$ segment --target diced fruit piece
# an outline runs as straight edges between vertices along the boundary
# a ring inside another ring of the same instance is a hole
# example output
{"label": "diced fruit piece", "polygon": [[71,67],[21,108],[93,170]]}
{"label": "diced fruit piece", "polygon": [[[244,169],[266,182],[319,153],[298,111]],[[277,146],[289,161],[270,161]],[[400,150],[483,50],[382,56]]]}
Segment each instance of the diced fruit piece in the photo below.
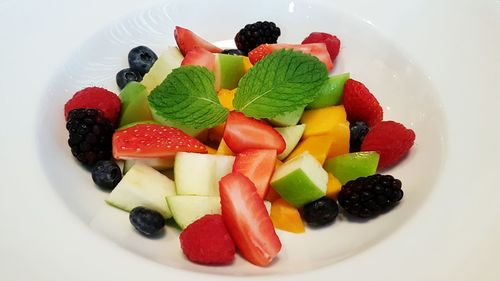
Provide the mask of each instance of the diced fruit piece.
{"label": "diced fruit piece", "polygon": [[144,75],[149,72],[149,71],[154,64],[158,58],[156,54],[149,48],[145,46],[139,46],[130,50],[128,56],[128,60],[130,68],[138,72],[142,75]]}
{"label": "diced fruit piece", "polygon": [[265,266],[269,264],[279,252],[281,248],[281,242],[276,234],[263,200],[260,198],[254,185],[248,178],[238,173],[231,173],[222,178],[219,184],[222,216],[225,224],[238,249],[247,260],[256,265]]}
{"label": "diced fruit piece", "polygon": [[227,155],[231,156],[235,155],[227,145],[223,138],[220,142],[219,146],[217,150],[217,154],[222,155]]}
{"label": "diced fruit piece", "polygon": [[141,206],[160,212],[166,220],[172,216],[171,212],[165,201],[165,197],[175,195],[175,186],[174,182],[159,172],[152,168],[141,164],[135,164],[125,175],[120,182],[109,195],[106,201],[108,204],[126,211],[130,211],[136,207]]}
{"label": "diced fruit piece", "polygon": [[372,151],[368,152],[362,152],[350,153],[334,157],[327,160],[324,165],[325,169],[329,172],[335,177],[343,184],[349,181],[362,177],[373,175],[376,171],[379,160],[379,153]]}
{"label": "diced fruit piece", "polygon": [[269,188],[269,182],[274,171],[276,160],[276,150],[260,149],[249,149],[237,154],[232,171],[235,172],[240,173],[250,179],[254,184],[260,197],[265,198]]}
{"label": "diced fruit piece", "polygon": [[313,135],[317,135],[330,134],[340,122],[344,122],[346,119],[346,112],[342,104],[338,106],[332,106],[324,108],[309,110],[305,110],[301,118],[301,123],[306,125],[303,137],[306,138]]}
{"label": "diced fruit piece", "polygon": [[396,164],[405,157],[413,145],[415,138],[415,134],[413,130],[407,128],[402,124],[392,121],[382,121],[377,125],[370,129],[370,130],[365,137],[361,146],[361,151],[367,151],[372,150],[380,153],[379,169],[386,169]]}
{"label": "diced fruit piece", "polygon": [[335,36],[328,33],[320,32],[313,32],[301,42],[303,43],[301,44],[316,43],[325,43],[332,61],[333,62],[336,58],[337,57],[340,50],[341,41]]}
{"label": "diced fruit piece", "polygon": [[107,160],[103,160],[105,161],[100,161],[95,164],[92,168],[91,172],[92,178],[95,184],[104,189],[108,190],[112,190],[119,183],[122,178],[122,174],[119,166],[113,161]]}
{"label": "diced fruit piece", "polygon": [[231,150],[236,153],[239,153],[247,149],[272,149],[276,150],[278,154],[282,153],[286,147],[286,143],[280,134],[270,126],[259,120],[245,116],[243,113],[231,111],[227,119],[223,139]]}
{"label": "diced fruit piece", "polygon": [[299,212],[298,209],[288,203],[284,199],[280,198],[272,202],[271,212],[270,217],[274,226],[279,229],[295,233],[301,233],[305,232],[305,227]]}
{"label": "diced fruit piece", "polygon": [[243,61],[244,57],[224,54],[215,54],[216,60],[215,68],[216,84],[216,88],[233,89],[237,87],[240,79],[245,73],[244,63]]}
{"label": "diced fruit piece", "polygon": [[133,81],[139,82],[142,81],[142,75],[138,72],[129,68],[127,68],[119,71],[116,75],[116,81],[119,88],[121,89],[125,88],[127,84]]}
{"label": "diced fruit piece", "polygon": [[301,108],[299,109],[294,111],[281,114],[273,118],[267,120],[272,124],[272,125],[281,127],[297,125],[305,109]]}
{"label": "diced fruit piece", "polygon": [[251,63],[249,58],[248,57],[244,57],[244,59],[243,60],[245,73],[249,71],[252,66],[253,68],[253,64]]}
{"label": "diced fruit piece", "polygon": [[351,122],[358,121],[362,121],[366,123],[371,127],[383,120],[383,110],[376,98],[362,83],[352,79],[348,79],[345,84],[342,98],[342,102],[345,108],[347,115],[347,119]]}
{"label": "diced fruit piece", "polygon": [[211,147],[207,146],[206,145],[207,151],[207,153],[213,155],[217,153],[217,150]]}
{"label": "diced fruit piece", "polygon": [[115,94],[103,88],[97,87],[87,87],[75,93],[71,99],[67,101],[64,107],[64,112],[66,120],[68,120],[68,115],[71,110],[76,109],[96,109],[101,111],[106,119],[107,119],[113,124],[117,124],[121,108],[121,103],[119,97]]}
{"label": "diced fruit piece", "polygon": [[128,124],[135,122],[145,121],[152,120],[151,112],[149,107],[148,98],[147,100],[148,93],[145,86],[137,82],[131,82],[120,92],[120,98],[122,106],[121,109],[119,127],[122,127]]}
{"label": "diced fruit piece", "polygon": [[164,229],[165,223],[165,218],[159,212],[139,206],[132,209],[129,215],[129,220],[136,230],[142,234],[148,237],[154,236],[162,230]]}
{"label": "diced fruit piece", "polygon": [[276,26],[274,22],[263,21],[259,21],[254,23],[245,25],[236,35],[234,39],[236,45],[238,49],[246,53],[250,52],[252,50],[259,45],[267,43],[269,44],[276,43],[278,38],[281,34],[280,28]]}
{"label": "diced fruit piece", "polygon": [[211,157],[214,157],[216,162],[216,168],[215,166],[216,172],[215,171],[216,179],[216,185],[215,189],[218,196],[219,193],[218,182],[219,182],[221,178],[232,172],[233,166],[234,166],[235,158],[234,156],[218,155],[214,155]]}
{"label": "diced fruit piece", "polygon": [[285,150],[280,154],[278,155],[278,159],[282,160],[286,158],[294,149],[297,145],[301,138],[305,129],[305,125],[304,124],[300,124],[300,125],[291,126],[287,127],[283,127],[275,128],[275,129],[283,138],[285,140],[286,146]]}
{"label": "diced fruit piece", "polygon": [[328,135],[316,135],[307,138],[301,141],[288,157],[287,160],[292,159],[296,157],[306,151],[307,151],[322,165],[326,159],[331,145],[332,145],[333,140],[332,136]]}
{"label": "diced fruit piece", "polygon": [[124,163],[123,174],[127,173],[136,163],[139,163],[153,168],[156,170],[160,171],[171,168],[174,166],[174,159],[152,158],[137,158],[133,159],[126,159]]}
{"label": "diced fruit piece", "polygon": [[117,159],[152,158],[173,159],[176,153],[180,151],[202,153],[207,153],[206,147],[202,143],[179,130],[175,128],[171,127],[154,124],[140,124],[129,128],[115,132],[113,136],[113,156]]}
{"label": "diced fruit piece", "polygon": [[320,89],[318,95],[314,101],[309,104],[306,108],[309,109],[321,108],[340,104],[342,100],[342,96],[345,82],[349,79],[350,73],[338,74],[340,75],[331,76]]}
{"label": "diced fruit piece", "polygon": [[337,203],[332,199],[327,197],[323,197],[319,199],[309,203],[304,206],[303,211],[303,215],[305,220],[309,225],[314,226],[323,226],[332,223],[338,215],[338,208]]}
{"label": "diced fruit piece", "polygon": [[339,192],[340,192],[342,185],[340,181],[329,172],[328,173],[328,181],[327,185],[326,196],[332,199],[336,200]]}
{"label": "diced fruit piece", "polygon": [[175,221],[181,229],[185,229],[189,225],[200,218],[208,214],[221,214],[220,203],[220,198],[217,196],[206,196],[184,195],[178,195],[166,197],[167,202],[172,214]]}
{"label": "diced fruit piece", "polygon": [[216,60],[216,58],[214,54],[204,49],[200,48],[195,48],[187,53],[181,63],[182,66],[187,65],[194,65],[206,67],[209,71],[214,72],[215,68]]}
{"label": "diced fruit piece", "polygon": [[295,207],[302,207],[303,205],[318,199],[324,196],[327,188],[328,175],[326,171],[322,168],[320,163],[310,154],[307,151],[293,159],[286,162],[276,170],[271,180],[271,185],[280,195],[284,199]]}
{"label": "diced fruit piece", "polygon": [[175,26],[174,36],[178,46],[182,54],[185,55],[190,51],[196,48],[201,48],[213,53],[220,53],[222,50],[194,33],[188,29],[177,26]]}
{"label": "diced fruit piece", "polygon": [[316,57],[325,64],[328,70],[331,70],[333,67],[332,61],[328,52],[326,45],[323,43],[314,43],[312,44],[263,44],[252,50],[248,55],[251,63],[254,64],[261,60],[264,56],[271,53],[276,50],[283,49],[292,49],[296,51],[300,51],[306,54],[312,55]]}
{"label": "diced fruit piece", "polygon": [[154,88],[163,82],[167,75],[171,73],[173,69],[178,68],[181,64],[183,57],[178,48],[173,47],[169,47],[166,51],[162,53],[153,65],[147,74],[145,74],[141,82],[146,88],[150,94]]}
{"label": "diced fruit piece", "polygon": [[134,126],[140,124],[159,124],[156,121],[152,120],[148,120],[146,121],[139,121],[130,123],[120,127],[117,129],[115,130],[117,131],[126,129]]}
{"label": "diced fruit piece", "polygon": [[332,137],[332,144],[330,147],[327,158],[329,158],[344,154],[349,153],[350,145],[350,137],[349,122],[346,120],[338,122],[330,134]]}
{"label": "diced fruit piece", "polygon": [[150,107],[152,116],[154,121],[162,125],[176,128],[189,135],[190,136],[197,137],[203,135],[206,131],[206,129],[201,128],[199,129],[191,128],[173,121],[169,120],[167,120],[158,114],[155,107],[150,103]]}
{"label": "diced fruit piece", "polygon": [[236,91],[236,89],[230,90],[225,89],[221,89],[218,93],[218,98],[222,106],[228,109],[228,110],[233,111],[234,109],[233,102]]}
{"label": "diced fruit piece", "polygon": [[184,254],[190,261],[201,264],[216,265],[222,265],[231,263],[234,259],[235,255],[235,245],[230,236],[222,218],[221,215],[206,215],[188,226],[179,236],[181,247]]}

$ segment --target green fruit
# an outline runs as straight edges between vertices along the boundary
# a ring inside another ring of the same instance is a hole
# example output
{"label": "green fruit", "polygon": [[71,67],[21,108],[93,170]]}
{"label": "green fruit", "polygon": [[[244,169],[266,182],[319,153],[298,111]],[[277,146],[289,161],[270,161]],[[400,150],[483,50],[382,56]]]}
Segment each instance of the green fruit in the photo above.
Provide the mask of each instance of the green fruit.
{"label": "green fruit", "polygon": [[293,150],[297,145],[301,138],[305,129],[305,124],[301,124],[299,125],[284,127],[280,127],[274,128],[283,138],[285,140],[286,146],[285,150],[280,154],[278,155],[278,159],[282,160],[286,158]]}
{"label": "green fruit", "polygon": [[156,113],[156,111],[154,107],[150,107],[153,120],[158,123],[162,125],[174,127],[178,129],[191,136],[195,137],[201,134],[205,129],[201,128],[199,129],[191,128],[173,121],[167,120],[163,118],[163,117]]}
{"label": "green fruit", "polygon": [[140,164],[135,164],[124,176],[117,186],[113,190],[105,201],[109,204],[120,209],[130,212],[134,207],[141,206],[160,212],[165,219],[172,217],[170,210],[165,201],[165,197],[175,195],[175,186],[174,182],[151,167]]}
{"label": "green fruit", "polygon": [[172,212],[174,219],[181,229],[185,229],[189,225],[198,219],[208,214],[221,214],[220,197],[216,196],[199,196],[179,195],[177,196],[170,196],[166,198],[169,207]]}
{"label": "green fruit", "polygon": [[134,122],[145,121],[152,120],[151,112],[149,107],[148,98],[147,99],[148,93],[145,86],[137,82],[133,81],[127,84],[120,94],[121,106],[120,118],[119,127],[121,127]]}
{"label": "green fruit", "polygon": [[216,61],[215,72],[217,84],[216,87],[218,89],[222,88],[227,89],[233,89],[237,87],[240,79],[242,78],[245,73],[245,70],[243,60],[244,56],[239,56],[223,54],[216,54]]}
{"label": "green fruit", "polygon": [[310,109],[321,108],[340,104],[342,99],[343,90],[345,82],[349,79],[350,75],[349,73],[340,74],[335,76],[330,77],[321,88],[316,99],[307,106],[306,109]]}
{"label": "green fruit", "polygon": [[327,172],[322,167],[320,163],[310,154],[307,151],[302,154],[286,162],[276,170],[271,180],[271,185],[280,196],[295,207],[302,207],[303,205],[316,200],[324,196],[327,188],[328,176]]}
{"label": "green fruit", "polygon": [[324,165],[325,169],[338,179],[342,184],[344,184],[351,180],[372,175],[376,172],[377,167],[379,159],[379,153],[371,151],[369,152],[359,152],[344,154],[327,160]]}
{"label": "green fruit", "polygon": [[165,170],[173,167],[174,162],[170,159],[154,158],[143,158],[141,159],[127,159],[124,161],[123,174],[125,174],[137,163],[151,167],[159,171]]}
{"label": "green fruit", "polygon": [[299,121],[304,111],[304,109],[303,108],[294,111],[285,113],[277,116],[268,120],[272,125],[282,127],[287,126],[291,126],[296,125]]}
{"label": "green fruit", "polygon": [[141,83],[145,86],[148,93],[150,93],[157,86],[163,82],[167,75],[171,73],[173,69],[180,67],[183,57],[178,48],[174,47],[169,47],[166,51],[161,54],[151,68],[148,73],[145,74]]}

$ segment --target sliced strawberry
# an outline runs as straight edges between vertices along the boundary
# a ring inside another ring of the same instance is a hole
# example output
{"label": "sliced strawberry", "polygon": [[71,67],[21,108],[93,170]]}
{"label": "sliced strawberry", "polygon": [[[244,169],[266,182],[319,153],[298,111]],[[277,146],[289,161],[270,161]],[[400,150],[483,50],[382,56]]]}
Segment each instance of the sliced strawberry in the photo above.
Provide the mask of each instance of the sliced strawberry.
{"label": "sliced strawberry", "polygon": [[273,128],[268,124],[253,118],[247,117],[242,113],[233,111],[230,112],[226,122],[226,126],[224,131],[223,138],[226,143],[234,153],[239,153],[249,149],[271,149],[276,150],[278,154],[282,153],[286,146],[286,144],[282,136]]}
{"label": "sliced strawberry", "polygon": [[215,66],[215,55],[212,53],[204,49],[200,48],[195,48],[187,53],[184,58],[181,64],[182,65],[195,65],[202,66],[206,67],[209,71],[214,72]]}
{"label": "sliced strawberry", "polygon": [[264,44],[259,46],[250,52],[249,52],[248,56],[252,64],[256,63],[266,55],[271,53],[276,50],[283,49],[291,49],[315,56],[322,62],[326,65],[327,69],[329,70],[333,69],[333,64],[328,51],[327,46],[323,43],[314,43],[312,44]]}
{"label": "sliced strawberry", "polygon": [[169,159],[173,159],[176,152],[182,151],[186,152],[203,153],[207,153],[206,147],[199,141],[176,128],[154,124],[140,124],[121,130],[115,132],[112,139],[113,155],[115,159],[153,158]]}
{"label": "sliced strawberry", "polygon": [[262,149],[249,149],[238,154],[233,165],[233,172],[238,172],[249,178],[254,183],[258,193],[261,198],[265,198],[269,189],[269,182],[274,171],[277,155],[276,150]]}
{"label": "sliced strawberry", "polygon": [[218,53],[222,52],[222,50],[209,42],[200,37],[193,32],[187,29],[177,26],[176,27],[174,32],[174,36],[180,51],[184,56],[190,51],[196,48],[201,48],[213,53]]}
{"label": "sliced strawberry", "polygon": [[328,33],[320,32],[312,32],[309,36],[302,41],[302,44],[317,43],[325,43],[330,56],[331,60],[334,61],[338,55],[340,48],[341,43],[339,39],[335,36]]}
{"label": "sliced strawberry", "polygon": [[276,233],[263,201],[258,194],[254,184],[246,177],[239,173],[233,172],[223,177],[219,183],[219,189],[221,201],[221,211],[224,222],[232,238],[240,252],[247,260],[256,265],[263,266],[268,265],[279,252],[281,248],[281,243]]}

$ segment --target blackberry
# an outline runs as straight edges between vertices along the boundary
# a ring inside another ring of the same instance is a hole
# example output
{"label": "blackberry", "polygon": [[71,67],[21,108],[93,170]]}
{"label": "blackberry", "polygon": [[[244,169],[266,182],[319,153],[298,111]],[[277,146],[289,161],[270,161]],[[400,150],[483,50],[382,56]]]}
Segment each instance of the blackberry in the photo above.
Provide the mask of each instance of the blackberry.
{"label": "blackberry", "polygon": [[165,221],[163,217],[159,212],[143,207],[136,207],[132,209],[129,215],[129,219],[132,225],[142,234],[146,236],[153,236],[157,233],[162,230],[165,225]]}
{"label": "blackberry", "polygon": [[338,208],[337,204],[334,200],[327,197],[323,197],[319,199],[309,203],[304,206],[303,211],[303,215],[305,220],[309,225],[314,226],[323,226],[328,224],[334,221],[338,214]]}
{"label": "blackberry", "polygon": [[362,218],[372,218],[389,209],[402,199],[403,195],[403,191],[401,190],[402,182],[390,175],[383,175],[377,174],[366,177],[361,177],[355,180],[352,180],[343,185],[338,197],[339,205],[349,214]]}
{"label": "blackberry", "polygon": [[369,131],[369,129],[368,125],[364,122],[360,121],[355,121],[357,122],[351,122],[350,125],[350,152],[359,152],[360,150],[361,145],[365,137]]}
{"label": "blackberry", "polygon": [[237,48],[246,54],[258,46],[262,44],[268,44],[277,43],[277,39],[281,34],[280,28],[275,25],[275,23],[266,21],[259,21],[252,24],[248,24],[236,34],[235,38],[234,38]]}
{"label": "blackberry", "polygon": [[69,132],[69,136],[68,143],[71,148],[71,152],[79,161],[85,165],[90,166],[94,165],[98,160],[108,160],[111,158],[112,142],[112,137],[114,129],[110,121],[105,118],[100,110],[94,109],[74,109],[69,112],[66,127]]}
{"label": "blackberry", "polygon": [[242,50],[234,49],[225,49],[220,53],[225,54],[232,55],[236,55],[245,56],[246,54],[241,51]]}
{"label": "blackberry", "polygon": [[115,188],[122,178],[122,174],[120,169],[118,165],[114,161],[108,160],[101,160],[94,165],[91,172],[92,178],[95,184],[102,188],[107,190],[111,190]]}

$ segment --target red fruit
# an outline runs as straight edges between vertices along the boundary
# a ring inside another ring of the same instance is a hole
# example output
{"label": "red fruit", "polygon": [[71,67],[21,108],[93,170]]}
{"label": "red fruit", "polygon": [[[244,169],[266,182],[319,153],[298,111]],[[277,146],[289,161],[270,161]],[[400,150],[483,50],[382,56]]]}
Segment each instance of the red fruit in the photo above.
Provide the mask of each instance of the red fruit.
{"label": "red fruit", "polygon": [[274,171],[277,155],[276,150],[262,149],[250,149],[242,152],[237,155],[233,166],[233,172],[238,172],[250,179],[254,184],[260,197],[264,199],[269,189],[269,182]]}
{"label": "red fruit", "polygon": [[361,121],[366,122],[370,128],[383,120],[383,110],[378,101],[362,83],[352,79],[348,79],[344,86],[342,101],[346,111],[347,118],[350,122]]}
{"label": "red fruit", "polygon": [[263,266],[268,265],[279,252],[281,248],[281,243],[275,232],[275,230],[262,199],[258,194],[254,184],[246,177],[239,173],[234,172],[223,177],[219,183],[219,189],[221,200],[221,212],[226,226],[237,247],[241,253],[247,260],[256,265]]}
{"label": "red fruit", "polygon": [[315,43],[325,43],[330,56],[332,62],[335,60],[338,55],[340,48],[341,43],[339,39],[335,36],[328,33],[318,32],[313,32],[307,37],[302,41],[302,44]]}
{"label": "red fruit", "polygon": [[202,66],[206,67],[209,71],[214,72],[215,66],[215,55],[212,53],[204,49],[200,48],[195,48],[187,53],[184,58],[181,64],[182,65],[195,65]]}
{"label": "red fruit", "polygon": [[415,134],[413,130],[405,128],[405,126],[399,123],[392,121],[382,121],[370,129],[363,141],[361,147],[361,151],[377,151],[380,155],[378,167],[379,170],[391,167],[401,160],[408,152],[414,144]]}
{"label": "red fruit", "polygon": [[315,56],[322,62],[326,65],[327,69],[330,70],[333,68],[332,59],[331,59],[326,46],[324,43],[316,43],[312,44],[263,44],[259,46],[253,50],[249,52],[248,57],[252,64],[254,64],[261,60],[264,56],[271,53],[276,50],[283,49],[291,49]]}
{"label": "red fruit", "polygon": [[273,128],[269,125],[263,122],[253,118],[247,117],[242,113],[234,111],[231,111],[227,119],[223,137],[224,140],[233,153],[240,153],[248,149],[271,149],[276,150],[278,154],[282,153],[286,146],[286,144],[282,136]]}
{"label": "red fruit", "polygon": [[202,264],[217,265],[229,264],[234,260],[235,252],[235,245],[228,232],[221,215],[217,214],[213,214],[209,215],[206,215],[192,223],[185,229],[182,232],[179,237],[182,250],[185,255],[190,261]]}
{"label": "red fruit", "polygon": [[115,132],[112,139],[113,155],[115,159],[151,158],[172,159],[175,157],[175,153],[181,151],[186,152],[203,153],[207,153],[206,147],[199,141],[176,128],[154,124],[139,124],[134,126]]}
{"label": "red fruit", "polygon": [[105,118],[106,118],[115,125],[118,120],[120,114],[121,104],[119,97],[115,94],[103,88],[97,87],[87,87],[75,93],[73,97],[65,104],[64,111],[65,117],[67,121],[69,111],[74,109],[85,108],[91,108],[101,110]]}
{"label": "red fruit", "polygon": [[178,46],[182,54],[185,55],[190,51],[196,48],[201,48],[213,53],[218,53],[222,52],[222,50],[209,42],[200,37],[193,32],[187,29],[177,26],[175,26],[174,36]]}

